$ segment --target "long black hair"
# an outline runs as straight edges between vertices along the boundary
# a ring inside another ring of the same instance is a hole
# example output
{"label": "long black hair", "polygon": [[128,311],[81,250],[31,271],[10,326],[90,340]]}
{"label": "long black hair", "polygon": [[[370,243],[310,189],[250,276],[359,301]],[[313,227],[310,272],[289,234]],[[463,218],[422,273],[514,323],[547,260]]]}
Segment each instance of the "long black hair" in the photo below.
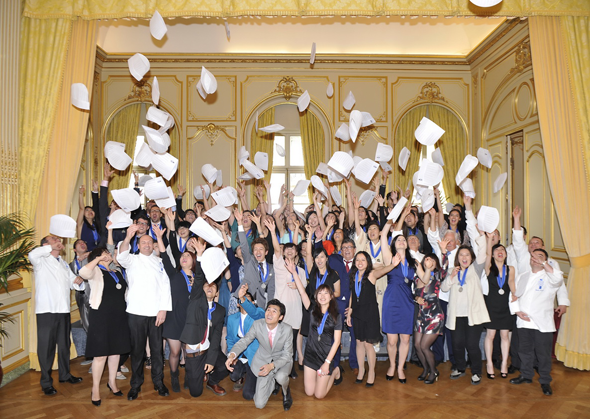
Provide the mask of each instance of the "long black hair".
{"label": "long black hair", "polygon": [[326,258],[326,269],[328,276],[331,276],[335,271],[329,266],[329,262],[328,260],[329,256],[327,252],[324,248],[323,246],[321,247],[313,248],[312,251],[313,261],[313,265],[309,275],[310,278],[316,278],[317,275],[319,275],[319,270],[315,262],[315,258],[321,254],[325,254]]}
{"label": "long black hair", "polygon": [[[410,266],[415,269],[417,265],[416,261],[411,254],[409,246],[407,246],[405,250],[405,258],[409,266]],[[407,237],[403,235],[397,235],[392,241],[390,245],[390,249],[393,257],[397,252],[395,245],[396,241],[401,237],[405,238],[407,243]]]}
{"label": "long black hair", "polygon": [[[96,213],[95,211],[95,216],[93,220],[92,219],[92,224],[88,222],[88,221],[84,215],[83,217],[83,223],[91,230],[95,230],[100,233],[100,231],[96,222]],[[84,212],[86,209],[90,209],[94,211],[94,208],[91,206],[85,206],[84,208]]]}
{"label": "long black hair", "polygon": [[356,260],[359,255],[362,255],[366,258],[367,266],[362,278],[362,282],[368,280],[369,275],[373,268],[372,259],[366,251],[359,251],[353,259],[353,265],[349,271],[349,275],[350,289],[354,291],[355,284],[355,280],[358,269],[356,266]]}
{"label": "long black hair", "polygon": [[337,320],[339,313],[338,309],[334,295],[334,292],[331,287],[325,284],[321,284],[316,290],[314,296],[315,303],[312,312],[312,314],[318,324],[320,323],[323,317],[323,313],[321,311],[321,305],[317,301],[317,296],[319,292],[324,290],[328,291],[330,296],[330,300],[328,308],[328,312],[335,322]]}
{"label": "long black hair", "polygon": [[[490,275],[495,275],[493,276],[499,277],[499,271],[497,266],[495,262],[492,257],[492,262],[490,268]],[[505,246],[500,243],[498,243],[492,247],[492,255],[493,257],[493,253],[497,248],[501,247],[504,248],[504,252],[507,256],[507,253]],[[507,266],[507,257],[506,257],[504,261],[504,266]]]}

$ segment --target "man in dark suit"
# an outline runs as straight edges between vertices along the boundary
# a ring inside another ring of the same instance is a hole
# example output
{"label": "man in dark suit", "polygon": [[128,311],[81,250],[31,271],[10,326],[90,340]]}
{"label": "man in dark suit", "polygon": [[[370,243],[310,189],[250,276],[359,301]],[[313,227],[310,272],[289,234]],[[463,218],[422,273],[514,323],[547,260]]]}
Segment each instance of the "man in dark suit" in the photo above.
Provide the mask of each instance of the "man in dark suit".
{"label": "man in dark suit", "polygon": [[[186,357],[185,366],[186,370],[185,383],[188,387],[192,397],[198,397],[202,394],[205,375],[210,373],[207,383],[207,388],[211,390],[217,395],[222,396],[227,393],[218,383],[229,374],[224,365],[226,358],[220,348],[222,331],[225,317],[225,308],[214,301],[218,291],[218,280],[210,283],[206,281],[199,261],[195,267],[195,277],[191,292],[189,304],[187,310],[187,319],[180,340],[186,344]],[[205,247],[200,245],[197,249],[198,260],[199,260]]]}
{"label": "man in dark suit", "polygon": [[291,326],[281,322],[285,314],[285,305],[276,299],[268,302],[265,314],[265,318],[255,321],[250,329],[243,338],[234,345],[226,361],[226,366],[229,371],[234,371],[233,365],[237,360],[237,354],[241,354],[256,338],[259,344],[259,348],[250,363],[250,367],[246,381],[255,382],[257,387],[254,396],[255,406],[260,409],[264,408],[275,387],[275,382],[283,389],[283,405],[285,411],[289,410],[293,403],[289,386],[289,375],[292,369],[293,357],[293,339]]}
{"label": "man in dark suit", "polygon": [[[329,256],[329,266],[338,273],[340,280],[340,295],[337,300],[339,312],[344,320],[346,317],[346,310],[348,309],[350,296],[350,287],[349,272],[352,267],[356,250],[355,241],[349,238],[345,238],[342,243],[341,250],[341,254],[333,254]],[[356,355],[356,339],[352,328],[348,328],[350,332],[349,365],[351,369],[358,371],[358,363]],[[340,363],[340,356],[341,348],[334,358],[334,366],[337,367]]]}

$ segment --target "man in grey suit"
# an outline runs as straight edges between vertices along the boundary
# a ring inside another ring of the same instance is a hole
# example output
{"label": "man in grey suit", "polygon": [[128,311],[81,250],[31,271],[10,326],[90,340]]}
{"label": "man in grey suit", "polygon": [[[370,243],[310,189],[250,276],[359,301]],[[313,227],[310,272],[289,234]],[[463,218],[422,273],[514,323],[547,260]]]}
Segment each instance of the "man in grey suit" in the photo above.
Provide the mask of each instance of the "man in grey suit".
{"label": "man in grey suit", "polygon": [[255,406],[260,409],[264,408],[275,387],[275,382],[283,388],[283,406],[285,411],[289,410],[293,402],[289,386],[289,374],[292,368],[293,354],[292,327],[282,322],[286,310],[284,304],[274,298],[268,302],[264,319],[255,320],[247,334],[235,344],[227,358],[226,365],[229,371],[233,371],[233,365],[237,360],[237,354],[241,354],[256,338],[259,343],[259,347],[251,362],[246,381],[253,380],[256,384],[254,398]]}
{"label": "man in grey suit", "polygon": [[[238,234],[244,267],[244,281],[248,286],[248,290],[256,300],[256,304],[260,307],[265,307],[267,302],[274,298],[275,290],[275,280],[274,269],[272,264],[267,263],[266,258],[269,252],[269,248],[266,239],[260,237],[253,240],[251,250],[248,244],[248,238],[243,226],[243,215],[240,211],[236,209],[234,215],[238,224]],[[234,293],[234,297],[238,298],[239,288]]]}

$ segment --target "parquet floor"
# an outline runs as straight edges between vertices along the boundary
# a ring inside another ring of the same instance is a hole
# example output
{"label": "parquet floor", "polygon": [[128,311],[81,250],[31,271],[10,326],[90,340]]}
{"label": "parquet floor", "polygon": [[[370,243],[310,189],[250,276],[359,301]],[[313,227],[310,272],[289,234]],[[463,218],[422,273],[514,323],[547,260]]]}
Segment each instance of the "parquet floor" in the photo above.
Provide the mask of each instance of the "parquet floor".
{"label": "parquet floor", "polygon": [[[290,417],[299,419],[350,418],[488,418],[496,419],[513,418],[590,418],[590,373],[569,369],[555,361],[553,367],[553,397],[544,396],[535,378],[534,384],[511,385],[508,379],[497,378],[492,381],[484,378],[479,386],[470,385],[470,374],[458,380],[449,380],[450,363],[440,364],[441,379],[433,385],[426,385],[416,380],[421,370],[413,365],[408,365],[406,372],[408,384],[385,380],[387,362],[378,362],[376,385],[371,388],[355,384],[353,375],[345,362],[345,378],[343,384],[333,388],[325,400],[316,400],[304,395],[302,375],[291,383],[294,404],[289,412],[283,412],[281,396],[273,396],[264,410],[257,410],[251,402],[243,400],[240,393],[233,393],[231,381],[227,378],[220,384],[227,389],[227,395],[220,398],[207,389],[199,399],[192,399],[186,390],[164,398],[152,391],[150,373],[146,371],[146,382],[137,400],[132,402],[123,397],[118,398],[107,392],[105,373],[102,384],[102,406],[96,407],[90,403],[91,376],[87,372],[89,366],[80,366],[81,358],[71,361],[72,374],[85,378],[82,383],[74,385],[57,383],[57,371],[53,376],[58,395],[49,397],[42,394],[39,384],[40,373],[31,371],[0,389],[0,418],[73,418],[80,419],[103,418],[161,418],[168,419],[196,417],[221,418],[259,418]],[[117,381],[125,395],[129,389],[129,379]],[[167,369],[165,384],[170,388]]]}

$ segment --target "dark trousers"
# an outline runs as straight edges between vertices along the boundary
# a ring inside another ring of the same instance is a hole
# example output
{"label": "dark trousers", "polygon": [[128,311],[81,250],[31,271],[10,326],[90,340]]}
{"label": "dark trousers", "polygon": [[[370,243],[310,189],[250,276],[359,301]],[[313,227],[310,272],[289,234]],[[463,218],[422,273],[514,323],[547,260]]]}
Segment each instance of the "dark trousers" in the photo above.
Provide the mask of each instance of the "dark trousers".
{"label": "dark trousers", "polygon": [[252,371],[248,363],[243,363],[239,360],[234,366],[234,371],[230,375],[230,379],[235,382],[244,377],[246,377],[245,379],[244,386],[242,392],[243,398],[246,400],[253,400],[254,394],[255,394],[257,378]]}
{"label": "dark trousers", "polygon": [[43,389],[51,387],[53,382],[51,375],[52,366],[54,361],[56,349],[56,344],[58,349],[58,362],[59,380],[64,381],[71,378],[69,360],[70,362],[70,348],[71,342],[70,338],[71,326],[71,322],[70,313],[43,313],[36,315],[37,323],[37,352],[41,373],[41,377],[40,384]]}
{"label": "dark trousers", "polygon": [[479,343],[483,329],[483,325],[477,325],[469,326],[467,317],[456,317],[455,330],[451,331],[452,335],[453,350],[455,357],[456,368],[460,371],[465,371],[466,365],[465,350],[467,350],[471,363],[471,373],[481,375],[482,371],[482,355]]}
{"label": "dark trousers", "polygon": [[[348,298],[347,300],[338,299],[338,306],[339,312],[343,321],[343,326],[342,331],[348,329],[350,333],[349,362],[349,366],[353,369],[359,367],[357,358],[356,353],[356,341],[353,329],[352,327],[348,328],[346,324],[345,317],[345,310],[348,308],[349,302]],[[341,353],[341,345],[338,350],[334,358],[334,368],[338,367],[340,363]]]}
{"label": "dark trousers", "polygon": [[299,329],[292,329],[293,343],[293,349],[294,347],[293,354],[293,370],[295,370],[296,366],[297,362],[296,364],[297,349],[296,351],[297,345],[297,338],[299,333]]}
{"label": "dark trousers", "polygon": [[140,388],[144,381],[144,359],[146,342],[149,342],[152,364],[151,374],[153,383],[155,387],[159,387],[163,385],[163,350],[162,327],[155,327],[156,317],[149,317],[136,315],[128,313],[128,321],[131,337],[131,366],[132,376],[130,382],[132,388]]}
{"label": "dark trousers", "polygon": [[[186,375],[185,376],[185,384],[189,386],[189,391],[192,397],[199,397],[203,391],[205,368],[208,351],[199,356],[193,357],[191,353],[187,353],[185,364]],[[211,385],[216,385],[227,376],[229,372],[225,366],[226,357],[220,350],[215,362],[213,371],[209,375],[208,383]]]}
{"label": "dark trousers", "polygon": [[521,366],[521,360],[519,354],[519,331],[521,330],[516,327],[516,322],[517,316],[514,316],[514,323],[513,327],[512,332],[510,347],[511,365],[516,368],[520,370]]}
{"label": "dark trousers", "polygon": [[88,316],[90,307],[89,302],[89,287],[86,288],[87,291],[76,291],[75,296],[76,301],[79,311],[81,324],[85,332],[88,332],[88,328],[89,322]]}
{"label": "dark trousers", "polygon": [[542,384],[549,384],[552,380],[551,375],[553,338],[553,332],[544,333],[534,329],[518,328],[519,338],[519,354],[521,362],[521,373],[524,378],[531,379],[535,376],[533,366],[536,358],[538,365],[538,371],[540,376],[539,381]]}
{"label": "dark trousers", "polygon": [[[435,360],[438,362],[444,362],[444,349],[446,343],[448,351],[449,359],[453,365],[455,364],[455,360],[453,352],[452,340],[452,336],[451,331],[447,327],[443,327],[443,334],[438,337],[432,347],[432,350],[435,356]],[[446,319],[447,313],[448,302],[440,300],[441,307]]]}

